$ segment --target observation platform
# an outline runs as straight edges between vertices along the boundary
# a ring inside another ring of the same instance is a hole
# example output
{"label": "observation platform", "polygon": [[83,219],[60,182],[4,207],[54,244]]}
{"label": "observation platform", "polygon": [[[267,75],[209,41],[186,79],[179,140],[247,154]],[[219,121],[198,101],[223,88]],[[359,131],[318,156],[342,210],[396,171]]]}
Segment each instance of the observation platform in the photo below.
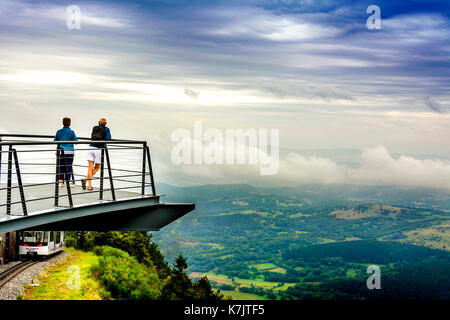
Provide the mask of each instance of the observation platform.
{"label": "observation platform", "polygon": [[[102,149],[101,166],[97,175],[92,178],[93,190],[82,189],[81,181],[86,175],[88,166],[85,154],[92,142],[89,138],[81,138],[76,142],[53,142],[53,136],[8,135],[0,135],[0,234],[19,230],[90,231],[156,231],[196,208],[193,203],[161,203],[161,196],[156,194],[149,149],[145,141],[116,140],[100,141],[106,145]],[[67,157],[58,145],[71,143],[75,145],[75,157],[72,165],[68,164]],[[66,182],[60,188],[59,179],[65,179],[67,175],[73,188]]]}

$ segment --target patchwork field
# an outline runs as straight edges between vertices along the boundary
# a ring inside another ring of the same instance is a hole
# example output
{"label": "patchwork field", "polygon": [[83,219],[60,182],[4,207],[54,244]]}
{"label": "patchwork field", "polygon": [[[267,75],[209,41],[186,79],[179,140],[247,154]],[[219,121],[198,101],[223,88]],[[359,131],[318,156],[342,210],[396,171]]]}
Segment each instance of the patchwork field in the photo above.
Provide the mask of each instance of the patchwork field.
{"label": "patchwork field", "polygon": [[[295,285],[295,283],[291,283],[273,282],[265,281],[261,279],[244,279],[236,277],[231,278],[225,275],[221,274],[217,274],[212,272],[202,273],[197,272],[193,272],[188,275],[192,278],[198,278],[205,275],[207,276],[209,280],[216,282],[219,285],[232,285],[236,287],[249,287],[253,286],[258,288],[267,289],[272,289],[277,288],[277,290],[284,290],[291,286]],[[273,265],[268,263],[267,265]]]}
{"label": "patchwork field", "polygon": [[427,228],[423,228],[409,231],[402,233],[407,237],[400,241],[424,246],[436,249],[440,249],[450,251],[450,223],[448,224],[443,224],[434,226]]}
{"label": "patchwork field", "polygon": [[397,216],[402,213],[404,209],[396,207],[384,205],[359,205],[351,208],[345,209],[335,210],[329,214],[337,217],[335,218],[346,219],[359,219],[373,217],[386,217],[393,218]]}
{"label": "patchwork field", "polygon": [[221,290],[225,297],[230,296],[235,300],[269,300],[268,298],[259,295],[242,292],[241,292],[236,289],[237,290]]}

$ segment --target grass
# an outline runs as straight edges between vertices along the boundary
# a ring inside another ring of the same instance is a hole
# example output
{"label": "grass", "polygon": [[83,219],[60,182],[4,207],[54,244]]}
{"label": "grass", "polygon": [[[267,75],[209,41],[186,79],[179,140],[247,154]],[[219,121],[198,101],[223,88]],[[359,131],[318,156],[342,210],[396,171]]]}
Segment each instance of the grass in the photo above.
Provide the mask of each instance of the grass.
{"label": "grass", "polygon": [[217,257],[217,258],[221,260],[232,257],[235,255],[233,254],[229,254],[225,255]]}
{"label": "grass", "polygon": [[286,274],[286,270],[284,268],[278,267],[275,264],[271,263],[260,263],[262,264],[257,264],[249,265],[249,267],[253,267],[257,269],[259,271],[263,271],[276,272],[284,274]]}
{"label": "grass", "polygon": [[421,228],[414,230],[408,231],[403,233],[406,237],[405,239],[401,239],[400,242],[404,242],[423,246],[435,249],[440,249],[450,251],[450,225],[448,222],[447,224],[437,225],[425,228]]}
{"label": "grass", "polygon": [[296,285],[296,283],[285,283],[282,285],[280,285],[274,288],[277,291],[284,291],[288,289],[290,287]]}
{"label": "grass", "polygon": [[348,269],[346,272],[346,277],[351,278],[355,278],[357,275],[357,270],[353,269]]}
{"label": "grass", "polygon": [[229,290],[221,290],[221,293],[223,293],[225,297],[230,296],[234,299],[232,300],[270,300],[266,297],[262,296],[248,293],[240,292],[236,290],[233,291]]}
{"label": "grass", "polygon": [[289,215],[288,217],[291,218],[305,217],[309,217],[313,215],[311,214],[305,214],[300,212],[298,213]]}
{"label": "grass", "polygon": [[336,242],[336,240],[325,238],[318,238],[317,243],[320,244],[324,244],[329,243]]}
{"label": "grass", "polygon": [[[282,286],[280,282],[271,282],[265,281],[261,279],[242,279],[235,276],[233,283],[237,285],[242,286],[241,285],[249,287],[253,284],[256,287],[267,289],[272,289],[277,287],[277,290],[286,290],[290,286],[295,285],[295,283],[287,283]],[[212,273],[213,272],[208,272],[201,275],[207,275],[208,279],[220,283],[224,281],[231,283],[232,282],[231,278],[225,275]]]}
{"label": "grass", "polygon": [[[102,300],[101,292],[103,291],[101,285],[91,275],[89,271],[90,267],[98,262],[98,257],[92,253],[76,250],[72,248],[65,248],[68,253],[67,258],[49,267],[41,274],[37,278],[34,282],[40,284],[37,286],[27,286],[25,289],[21,299],[26,300]],[[75,278],[75,273],[69,271],[72,269],[77,269],[78,266],[80,273],[79,289],[72,287],[76,282],[70,280]]]}
{"label": "grass", "polygon": [[347,237],[343,240],[346,241],[353,241],[362,240],[361,238],[355,237]]}
{"label": "grass", "polygon": [[267,270],[267,271],[271,272],[282,273],[280,274],[285,274],[287,273],[286,269],[279,267],[276,268]]}
{"label": "grass", "polygon": [[246,210],[238,212],[241,214],[257,214],[261,216],[262,217],[266,218],[269,214],[268,212],[260,212],[253,210]]}
{"label": "grass", "polygon": [[271,263],[263,263],[259,264],[256,264],[248,266],[250,267],[254,267],[258,270],[260,271],[263,270],[267,270],[275,268],[277,268],[277,266],[275,264]]}

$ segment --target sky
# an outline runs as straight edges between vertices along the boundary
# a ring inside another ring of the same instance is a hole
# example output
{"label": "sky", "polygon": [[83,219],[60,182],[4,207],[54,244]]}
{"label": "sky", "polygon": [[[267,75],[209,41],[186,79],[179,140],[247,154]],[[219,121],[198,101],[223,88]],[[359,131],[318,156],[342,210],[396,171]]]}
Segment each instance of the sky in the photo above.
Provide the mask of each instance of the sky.
{"label": "sky", "polygon": [[[155,178],[159,181],[179,185],[210,183],[246,183],[263,186],[340,183],[426,187],[450,190],[450,99],[449,92],[450,58],[449,1],[314,1],[310,0],[172,1],[50,1],[0,0],[0,131],[8,133],[53,134],[61,125],[62,116],[71,116],[73,128],[79,136],[87,136],[100,117],[106,117],[114,138],[148,140],[151,146]],[[280,153],[278,173],[262,177],[259,165],[209,165],[205,164],[177,165],[170,159],[175,143],[170,136],[179,128],[194,132],[194,121],[201,121],[204,129],[279,130]],[[380,9],[381,29],[367,29],[368,6],[376,4]],[[67,7],[76,5],[81,11],[81,29],[69,29]]]}

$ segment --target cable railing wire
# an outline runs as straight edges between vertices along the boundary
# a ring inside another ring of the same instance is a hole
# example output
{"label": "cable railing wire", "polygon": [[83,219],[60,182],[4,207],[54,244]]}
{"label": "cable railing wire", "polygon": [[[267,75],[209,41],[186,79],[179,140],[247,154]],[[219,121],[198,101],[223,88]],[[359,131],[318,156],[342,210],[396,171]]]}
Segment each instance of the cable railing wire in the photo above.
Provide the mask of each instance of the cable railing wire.
{"label": "cable railing wire", "polygon": [[[132,177],[140,177],[143,175],[139,174],[135,174],[137,175],[129,175],[115,176],[114,179],[116,181],[121,181],[137,183],[141,183],[141,181],[134,181],[121,179],[119,178]],[[27,184],[23,185],[23,188],[30,188],[39,186],[52,185],[56,182],[45,182],[47,183],[43,183]],[[94,181],[98,181],[102,178],[98,177],[94,177],[90,180]],[[72,181],[78,182],[80,182],[84,179],[75,179],[70,181]],[[19,188],[19,186],[12,186],[11,189],[15,189]],[[3,191],[9,189],[7,188],[0,188],[0,191]],[[74,174],[76,176],[83,176],[84,178],[84,175]],[[102,179],[105,179],[110,177],[106,177]]]}
{"label": "cable railing wire", "polygon": [[[101,149],[100,177],[92,177],[90,181],[96,188],[88,193],[99,193],[99,200],[104,200],[104,192],[110,192],[112,201],[116,201],[116,191],[121,190],[140,192],[141,196],[147,196],[146,190],[151,187],[151,197],[156,195],[150,156],[150,150],[146,141],[122,140],[117,139],[102,141],[93,141],[89,138],[78,137],[79,141],[50,141],[41,139],[53,139],[53,136],[41,135],[0,134],[0,184],[4,179],[7,187],[0,187],[0,191],[7,191],[6,203],[0,203],[0,207],[6,207],[6,213],[11,216],[11,207],[22,204],[22,212],[24,216],[28,215],[27,203],[31,202],[54,199],[54,207],[60,207],[59,198],[67,198],[70,207],[74,207],[73,196],[86,195],[86,192],[73,192],[69,183],[75,184],[86,180],[85,176],[74,172],[75,169],[88,168],[89,166],[81,164],[79,159],[71,164],[72,170],[68,169],[67,157],[61,145],[70,144],[75,146],[75,153],[81,151],[92,150],[91,146],[83,149],[83,145],[90,145],[95,142],[105,145]],[[25,192],[31,188],[50,186],[55,185],[54,195],[48,196],[35,197],[26,199]],[[12,190],[19,190],[20,201],[12,200]],[[55,171],[51,172],[41,169],[53,167]],[[61,188],[60,177],[63,181],[66,188]],[[21,163],[18,154],[22,154],[24,158]],[[56,149],[48,149],[49,145],[54,145]],[[50,179],[54,181],[42,182],[42,179]],[[140,169],[134,169],[140,165]],[[68,176],[72,176],[69,182]],[[43,156],[47,153],[48,157]]]}
{"label": "cable railing wire", "polygon": [[[39,201],[46,200],[54,199],[54,196],[47,196],[49,197],[45,197],[29,199],[28,198],[27,202]],[[137,187],[133,186],[128,186],[126,187],[120,187],[113,189],[116,190],[134,189]],[[21,201],[17,201],[15,202],[11,202],[10,205],[14,205],[21,204],[23,203]],[[74,195],[83,195],[86,193],[84,192],[78,192],[76,193],[72,193],[72,197]],[[9,204],[0,204],[0,207],[6,206]],[[105,189],[102,191],[111,191],[111,189]],[[60,195],[57,197],[64,197],[67,195]],[[96,192],[100,192],[98,189],[97,191],[93,191]],[[147,185],[150,186],[150,184]]]}

